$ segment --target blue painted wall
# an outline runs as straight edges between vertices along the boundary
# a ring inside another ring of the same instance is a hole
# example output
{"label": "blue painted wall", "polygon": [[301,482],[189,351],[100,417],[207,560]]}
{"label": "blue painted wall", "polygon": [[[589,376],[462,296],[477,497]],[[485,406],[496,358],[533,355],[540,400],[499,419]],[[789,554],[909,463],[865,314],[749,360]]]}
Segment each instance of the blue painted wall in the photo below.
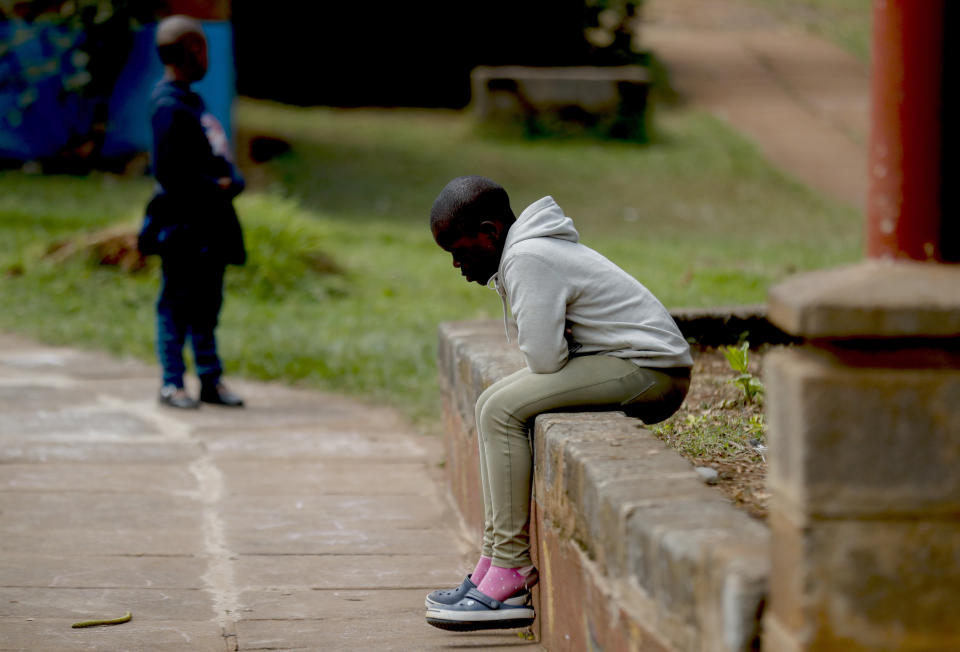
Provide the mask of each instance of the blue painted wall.
{"label": "blue painted wall", "polygon": [[[20,23],[0,21],[0,157],[26,161],[54,156],[74,134],[87,132],[93,120],[93,102],[74,93],[64,93],[85,70],[74,63],[83,35],[52,25],[35,27],[26,39]],[[154,39],[156,24],[151,24],[137,31],[126,64],[119,76],[109,102],[109,118],[106,136],[101,153],[106,157],[118,157],[149,150],[151,144],[149,117],[149,98],[153,88],[162,75],[162,65],[156,54]],[[194,87],[203,96],[208,108],[231,134],[231,108],[235,95],[235,79],[233,31],[229,21],[203,21],[203,28],[208,40],[210,66],[206,77]]]}

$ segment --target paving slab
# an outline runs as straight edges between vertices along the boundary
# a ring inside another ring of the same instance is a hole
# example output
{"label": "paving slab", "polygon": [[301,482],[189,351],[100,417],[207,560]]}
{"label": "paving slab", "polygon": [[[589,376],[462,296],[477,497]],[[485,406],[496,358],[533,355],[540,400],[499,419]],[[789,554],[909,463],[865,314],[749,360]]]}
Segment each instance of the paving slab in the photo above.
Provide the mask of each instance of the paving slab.
{"label": "paving slab", "polygon": [[68,553],[69,539],[60,554],[49,554],[9,553],[0,558],[0,576],[4,587],[122,588],[143,588],[147,589],[166,588],[195,589],[205,588],[202,578],[207,569],[208,561],[201,557],[185,556],[81,556]]}
{"label": "paving slab", "polygon": [[131,622],[115,626],[72,629],[70,625],[77,620],[71,619],[37,619],[30,621],[0,619],[0,651],[61,652],[65,650],[76,651],[130,651],[149,650],[153,652],[175,652],[196,651],[227,652],[229,648],[220,628],[214,622],[182,621],[167,621],[161,622],[134,617]]}
{"label": "paving slab", "polygon": [[[237,638],[241,650],[387,650],[400,652],[459,649],[490,650],[532,645],[516,635],[517,630],[489,634],[441,632],[440,636],[424,635],[411,623],[410,612],[382,615],[374,614],[327,620],[313,620],[281,621],[285,627],[280,628],[274,623],[259,621],[241,621],[237,627]],[[391,624],[397,626],[391,633],[384,629]]]}
{"label": "paving slab", "polygon": [[269,590],[246,590],[240,594],[239,618],[246,621],[267,620],[316,620],[355,617],[357,611],[376,614],[403,613],[409,610],[411,604],[423,604],[424,593],[419,590],[402,589],[385,591],[338,589],[334,590],[273,589]]}
{"label": "paving slab", "polygon": [[[238,641],[244,649],[292,649],[357,650],[373,649],[390,650],[421,650],[466,648],[485,649],[531,645],[528,641],[518,638],[515,631],[458,634],[442,633],[439,637],[423,636],[423,631],[417,627],[417,618],[422,610],[423,592],[407,590],[384,591],[249,591],[242,595],[241,619],[237,626]],[[391,622],[396,628],[392,636],[384,636],[383,632]],[[287,626],[279,631],[271,624],[275,621],[283,621]],[[258,614],[254,619],[247,616],[252,613]]]}
{"label": "paving slab", "polygon": [[256,555],[272,554],[277,555],[305,555],[382,554],[409,555],[432,549],[449,534],[449,530],[441,527],[421,528],[392,528],[355,520],[340,521],[330,520],[318,520],[305,525],[298,522],[285,523],[271,529],[267,537],[262,529],[239,528],[235,530],[228,530],[227,537],[231,549],[239,554]]}
{"label": "paving slab", "polygon": [[399,438],[390,434],[371,434],[363,430],[358,430],[353,422],[344,421],[324,425],[322,433],[307,427],[286,428],[279,432],[272,428],[269,434],[261,430],[213,431],[202,429],[195,433],[196,437],[204,442],[209,453],[216,459],[261,459],[319,460],[338,458],[362,458],[366,459],[419,461],[426,454],[421,445],[407,438]]}
{"label": "paving slab", "polygon": [[61,441],[120,441],[128,439],[160,434],[155,426],[131,414],[108,409],[99,409],[95,407],[80,407],[57,410],[48,409],[26,412],[7,411],[0,414],[0,441],[7,436],[38,438],[55,438]]}
{"label": "paving slab", "polygon": [[322,523],[339,528],[345,523],[353,522],[366,529],[428,528],[435,524],[437,511],[443,508],[443,504],[433,500],[431,496],[397,494],[389,495],[313,495],[295,496],[279,495],[251,496],[229,496],[224,499],[221,514],[228,527],[240,531],[269,531],[274,534],[278,528],[300,525],[313,526]]}
{"label": "paving slab", "polygon": [[202,519],[195,500],[174,495],[162,494],[126,494],[118,493],[92,494],[88,493],[2,492],[0,496],[0,513],[4,514],[2,528],[15,527],[21,524],[39,530],[54,527],[68,529],[98,529],[106,538],[114,528],[150,530],[177,529],[189,530],[198,528]]}
{"label": "paving slab", "polygon": [[90,391],[71,383],[63,385],[49,384],[43,380],[34,380],[30,385],[13,384],[20,379],[14,379],[10,377],[0,377],[0,412],[8,414],[12,412],[31,412],[48,410],[54,402],[58,408],[73,407],[88,404],[92,398]]}
{"label": "paving slab", "polygon": [[[0,364],[12,371],[18,371],[22,373],[37,371],[49,373],[55,371],[60,375],[79,380],[85,380],[129,378],[144,378],[142,366],[135,361],[111,357],[105,358],[104,354],[61,347],[52,347],[34,343],[14,342],[12,346],[0,351]],[[19,348],[12,347],[19,344]]]}
{"label": "paving slab", "polygon": [[0,588],[0,619],[20,620],[67,619],[72,623],[96,618],[121,616],[128,610],[137,614],[139,620],[209,620],[214,616],[209,598],[204,589],[158,589],[146,590],[99,588],[51,588],[19,587],[15,588]]}
{"label": "paving slab", "polygon": [[433,549],[449,535],[449,529],[441,527],[404,529],[381,526],[365,521],[347,520],[331,524],[317,523],[311,526],[304,526],[294,522],[277,526],[266,533],[261,529],[242,528],[227,531],[227,541],[237,554],[260,555],[268,554],[285,555],[308,555],[379,554],[410,555]]}
{"label": "paving slab", "polygon": [[[462,556],[456,551],[438,551],[427,554],[399,555],[395,554],[375,555],[242,555],[235,562],[237,585],[249,588],[303,587],[313,589],[392,589],[415,588],[421,589],[420,605],[426,592],[449,584],[456,585],[463,578]],[[460,580],[450,580],[460,574]]]}
{"label": "paving slab", "polygon": [[393,462],[374,460],[366,462],[340,461],[272,461],[250,460],[239,461],[227,460],[220,464],[228,494],[265,495],[274,494],[307,496],[319,493],[334,495],[435,495],[435,487],[423,481],[425,470],[422,463],[401,461]]}
{"label": "paving slab", "polygon": [[[250,399],[247,408],[235,410],[207,406],[195,411],[177,411],[157,405],[158,371],[154,366],[97,353],[50,346],[0,332],[0,650],[215,651],[271,649],[374,650],[496,649],[518,645],[542,649],[508,631],[482,635],[449,633],[428,626],[423,619],[423,595],[431,589],[457,585],[476,555],[440,488],[442,441],[417,432],[394,411],[350,398],[269,383],[227,379],[231,387]],[[73,630],[74,621],[121,616],[128,609],[134,620],[117,626]]]}
{"label": "paving slab", "polygon": [[[202,532],[196,529],[186,530],[177,530],[153,528],[146,530],[142,528],[134,529],[115,527],[106,532],[100,527],[32,527],[27,523],[15,528],[6,526],[0,533],[0,553],[4,554],[28,551],[33,555],[54,556],[64,553],[67,543],[72,551],[95,551],[97,555],[173,557],[186,557],[202,555],[208,550]],[[1,575],[0,583],[6,583]]]}
{"label": "paving slab", "polygon": [[92,460],[99,464],[109,463],[114,465],[155,463],[159,464],[180,463],[187,465],[202,454],[202,443],[198,441],[174,441],[143,438],[135,441],[104,441],[78,440],[74,438],[46,438],[0,437],[0,464],[17,463],[75,463],[84,464]]}
{"label": "paving slab", "polygon": [[152,493],[181,492],[196,488],[196,480],[186,464],[128,464],[121,466],[100,464],[93,462],[81,465],[51,462],[46,464],[8,463],[0,466],[0,490],[23,492],[47,492],[68,491],[72,493]]}
{"label": "paving slab", "polygon": [[[248,398],[246,407],[242,410],[217,406],[204,405],[203,408],[187,415],[188,422],[195,431],[201,433],[206,429],[219,431],[258,429],[265,432],[281,432],[295,428],[306,428],[316,424],[326,425],[331,422],[336,422],[341,424],[358,423],[369,427],[373,421],[365,415],[352,415],[351,410],[342,406],[329,406],[321,408],[314,404],[284,405],[263,405],[264,397]],[[236,383],[230,383],[231,388],[240,393],[247,395]]]}

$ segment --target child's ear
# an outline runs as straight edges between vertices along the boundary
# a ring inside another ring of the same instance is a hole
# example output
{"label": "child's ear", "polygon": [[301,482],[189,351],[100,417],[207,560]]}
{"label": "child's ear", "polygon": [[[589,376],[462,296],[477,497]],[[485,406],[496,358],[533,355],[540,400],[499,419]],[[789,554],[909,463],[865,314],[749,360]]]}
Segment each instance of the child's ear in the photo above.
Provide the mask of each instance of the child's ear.
{"label": "child's ear", "polygon": [[503,225],[496,221],[484,221],[479,226],[479,231],[495,239],[498,239],[501,233]]}

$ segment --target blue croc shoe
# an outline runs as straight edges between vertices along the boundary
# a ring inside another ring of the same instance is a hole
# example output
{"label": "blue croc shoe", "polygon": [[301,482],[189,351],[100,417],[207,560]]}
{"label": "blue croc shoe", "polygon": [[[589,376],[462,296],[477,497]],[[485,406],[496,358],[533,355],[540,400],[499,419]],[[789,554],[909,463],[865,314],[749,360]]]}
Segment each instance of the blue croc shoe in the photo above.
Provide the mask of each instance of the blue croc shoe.
{"label": "blue croc shoe", "polygon": [[[506,601],[502,602],[484,594],[475,589],[469,589],[460,601],[451,605],[437,605],[427,608],[426,619],[428,624],[442,629],[454,631],[468,631],[492,629],[511,629],[528,627],[534,622],[535,614],[533,607],[527,602],[517,605],[510,604]],[[513,595],[508,601],[515,600]]]}
{"label": "blue croc shoe", "polygon": [[[460,585],[454,589],[444,590],[436,590],[427,595],[425,599],[425,608],[457,604],[466,595],[468,591],[478,587],[471,581],[472,574],[468,574]],[[524,605],[530,600],[530,593],[526,588],[521,588],[518,592],[503,601],[510,606]]]}
{"label": "blue croc shoe", "polygon": [[440,589],[433,591],[426,596],[425,601],[425,607],[429,609],[429,607],[455,604],[461,600],[470,589],[475,589],[476,585],[471,581],[472,574],[468,574],[460,585],[453,589],[446,590]]}

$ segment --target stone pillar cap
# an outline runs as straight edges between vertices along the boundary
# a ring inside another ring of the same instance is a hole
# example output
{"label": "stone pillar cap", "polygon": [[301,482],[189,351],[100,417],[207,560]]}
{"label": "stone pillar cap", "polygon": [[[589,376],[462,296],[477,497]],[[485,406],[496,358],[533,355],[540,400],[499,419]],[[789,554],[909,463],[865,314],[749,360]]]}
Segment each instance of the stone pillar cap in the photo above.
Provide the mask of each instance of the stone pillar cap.
{"label": "stone pillar cap", "polygon": [[770,289],[768,319],[786,332],[807,339],[960,337],[960,265],[894,261],[870,260],[851,266],[802,274],[790,278]]}

